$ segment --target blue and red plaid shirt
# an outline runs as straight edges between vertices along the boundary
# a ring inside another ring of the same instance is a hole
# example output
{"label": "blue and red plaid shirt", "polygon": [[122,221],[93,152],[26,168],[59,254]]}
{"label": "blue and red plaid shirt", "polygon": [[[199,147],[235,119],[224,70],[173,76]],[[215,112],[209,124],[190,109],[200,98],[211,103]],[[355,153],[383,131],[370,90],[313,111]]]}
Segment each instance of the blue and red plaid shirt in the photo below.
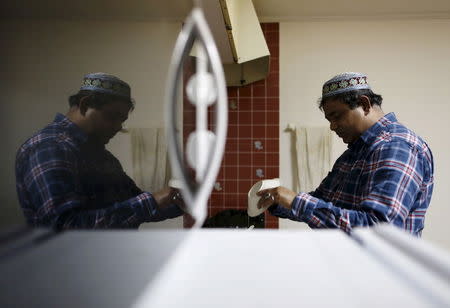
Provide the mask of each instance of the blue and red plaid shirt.
{"label": "blue and red plaid shirt", "polygon": [[398,122],[394,114],[390,112],[370,128],[341,155],[336,162],[331,171],[316,190],[309,193],[299,193],[292,203],[290,211],[278,205],[274,206],[270,209],[272,214],[284,218],[305,222],[312,228],[340,228],[349,233],[355,227],[371,226],[378,223],[389,222],[419,237],[424,226],[424,218],[431,199],[433,188],[433,158],[430,148],[419,136]]}
{"label": "blue and red plaid shirt", "polygon": [[159,210],[155,200],[150,193],[141,191],[129,177],[124,172],[119,161],[102,145],[97,147],[88,146],[88,139],[86,135],[81,129],[62,114],[57,114],[53,122],[25,142],[18,151],[16,159],[16,185],[20,204],[29,225],[36,226],[52,227],[57,229],[78,228],[136,228],[143,222],[157,221],[178,216],[183,213],[175,204]]}

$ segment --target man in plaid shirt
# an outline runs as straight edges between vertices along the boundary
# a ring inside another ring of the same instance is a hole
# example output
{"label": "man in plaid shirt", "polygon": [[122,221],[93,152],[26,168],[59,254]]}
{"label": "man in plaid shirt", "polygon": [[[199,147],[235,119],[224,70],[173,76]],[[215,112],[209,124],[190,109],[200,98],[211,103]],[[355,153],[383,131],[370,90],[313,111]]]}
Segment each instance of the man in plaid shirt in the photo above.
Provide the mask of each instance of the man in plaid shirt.
{"label": "man in plaid shirt", "polygon": [[58,113],[53,122],[25,142],[18,151],[16,161],[16,185],[20,204],[29,225],[39,227],[52,227],[56,229],[79,228],[136,228],[143,222],[158,221],[182,215],[183,211],[179,207],[184,205],[175,190],[167,188],[153,194],[141,191],[123,170],[120,163],[104,146],[122,127],[134,105],[130,95],[130,88],[128,84],[116,77],[105,73],[94,73],[85,76],[80,91],[69,98],[70,109],[66,116]]}
{"label": "man in plaid shirt", "polygon": [[382,96],[373,93],[364,74],[356,73],[344,73],[334,77],[324,84],[320,107],[330,124],[330,128],[348,145],[348,149],[340,156],[327,176],[315,191],[308,193],[302,192],[298,194],[284,187],[265,190],[258,193],[262,197],[257,205],[261,208],[268,206],[271,213],[279,217],[307,223],[311,228],[339,228],[350,233],[353,227],[371,226],[378,223],[387,222],[404,229],[414,235],[420,236],[424,226],[424,218],[433,192],[433,158],[430,148],[419,136],[398,122],[394,113],[384,114],[381,108]]}

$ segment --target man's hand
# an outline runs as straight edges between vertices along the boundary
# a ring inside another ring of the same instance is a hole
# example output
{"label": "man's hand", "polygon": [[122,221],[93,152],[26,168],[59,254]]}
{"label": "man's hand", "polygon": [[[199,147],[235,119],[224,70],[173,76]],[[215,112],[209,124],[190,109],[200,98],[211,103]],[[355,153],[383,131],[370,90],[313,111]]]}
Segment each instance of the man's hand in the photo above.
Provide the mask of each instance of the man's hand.
{"label": "man's hand", "polygon": [[159,209],[163,209],[170,205],[171,204],[175,204],[181,209],[184,211],[185,207],[185,205],[182,197],[181,194],[178,189],[168,187],[165,188],[157,192],[153,193],[152,194],[156,201],[158,205]]}
{"label": "man's hand", "polygon": [[278,204],[288,209],[291,209],[291,205],[297,194],[294,192],[284,187],[280,186],[279,187],[268,189],[262,190],[256,194],[261,197],[257,205],[259,209],[260,208],[265,208],[270,206],[274,204]]}

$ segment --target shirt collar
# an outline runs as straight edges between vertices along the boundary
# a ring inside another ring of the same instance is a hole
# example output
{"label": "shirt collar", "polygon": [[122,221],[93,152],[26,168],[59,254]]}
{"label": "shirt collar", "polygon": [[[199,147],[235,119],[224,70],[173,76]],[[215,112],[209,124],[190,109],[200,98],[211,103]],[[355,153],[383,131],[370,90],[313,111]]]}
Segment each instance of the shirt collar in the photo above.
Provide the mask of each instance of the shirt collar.
{"label": "shirt collar", "polygon": [[358,145],[367,144],[371,144],[380,134],[380,133],[386,129],[386,127],[394,122],[397,122],[397,118],[393,112],[387,114],[381,118],[373,125],[368,129],[353,143],[348,146],[348,148],[353,149],[358,147]]}
{"label": "shirt collar", "polygon": [[72,137],[81,144],[81,143],[85,143],[87,141],[88,137],[85,132],[82,131],[81,128],[74,123],[68,118],[64,115],[60,113],[57,113],[55,117],[54,122],[61,126],[62,127],[69,132]]}

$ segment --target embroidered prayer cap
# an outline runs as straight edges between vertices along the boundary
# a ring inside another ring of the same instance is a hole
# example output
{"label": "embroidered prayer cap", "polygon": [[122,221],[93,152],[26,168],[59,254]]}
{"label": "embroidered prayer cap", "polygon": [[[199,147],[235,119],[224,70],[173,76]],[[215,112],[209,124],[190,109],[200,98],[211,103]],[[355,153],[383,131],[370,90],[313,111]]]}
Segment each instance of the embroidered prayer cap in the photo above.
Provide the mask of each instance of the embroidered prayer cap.
{"label": "embroidered prayer cap", "polygon": [[88,90],[96,92],[114,95],[122,97],[131,100],[131,90],[129,85],[125,82],[117,77],[106,73],[98,72],[96,73],[91,73],[84,76],[82,84],[80,90]]}
{"label": "embroidered prayer cap", "polygon": [[322,91],[322,98],[329,97],[338,94],[350,91],[365,89],[371,89],[371,88],[367,81],[367,77],[365,74],[354,72],[346,72],[335,76],[329,80],[324,83]]}

